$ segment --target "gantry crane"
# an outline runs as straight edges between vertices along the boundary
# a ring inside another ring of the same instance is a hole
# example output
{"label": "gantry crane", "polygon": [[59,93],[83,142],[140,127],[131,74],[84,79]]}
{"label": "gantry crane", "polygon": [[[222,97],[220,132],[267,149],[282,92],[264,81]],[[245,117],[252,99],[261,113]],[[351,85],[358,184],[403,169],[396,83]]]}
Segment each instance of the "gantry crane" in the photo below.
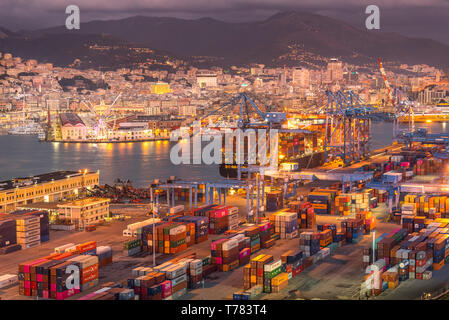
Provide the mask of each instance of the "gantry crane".
{"label": "gantry crane", "polygon": [[[248,94],[244,93],[239,93],[238,95],[218,108],[203,116],[200,120],[201,121],[223,110],[228,107],[232,108],[238,105],[239,109],[237,124],[237,127],[244,132],[251,129],[265,129],[265,131],[270,143],[266,145],[266,151],[270,154],[270,157],[277,157],[278,153],[277,139],[273,144],[270,140],[273,138],[278,138],[277,133],[296,133],[313,134],[312,131],[301,129],[288,129],[283,126],[287,121],[286,114],[282,112],[262,111]],[[247,172],[249,177],[251,173],[256,173],[261,172],[266,165],[250,165],[243,167],[239,161],[237,164],[237,175],[240,180],[242,176],[242,172]],[[256,150],[259,144],[254,144],[245,156],[244,162],[249,162],[249,159],[259,153],[260,150]],[[266,108],[266,110],[271,110],[270,108]]]}
{"label": "gantry crane", "polygon": [[362,99],[356,94],[350,91],[346,94],[340,91],[334,93],[328,90],[328,102],[326,110],[325,135],[325,162],[341,159],[346,166],[355,161],[363,160],[369,156],[371,134],[370,129],[374,108],[366,106]]}

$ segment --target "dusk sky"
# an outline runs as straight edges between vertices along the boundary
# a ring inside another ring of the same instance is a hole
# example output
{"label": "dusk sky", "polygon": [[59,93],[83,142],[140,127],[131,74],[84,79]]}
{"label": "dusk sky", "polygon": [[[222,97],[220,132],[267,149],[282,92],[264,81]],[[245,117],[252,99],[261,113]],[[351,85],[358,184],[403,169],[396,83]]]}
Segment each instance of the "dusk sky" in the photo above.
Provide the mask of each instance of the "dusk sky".
{"label": "dusk sky", "polygon": [[372,4],[378,5],[381,12],[380,31],[395,32],[408,36],[431,38],[449,44],[449,0],[378,0],[374,1],[342,0],[337,1],[333,0],[126,0],[8,0],[0,0],[0,26],[13,30],[28,29],[36,29],[64,24],[66,18],[65,7],[70,4],[79,5],[81,12],[81,21],[118,19],[136,15],[176,17],[180,18],[193,19],[204,17],[210,17],[229,22],[237,22],[262,20],[280,11],[291,10],[302,10],[337,18],[360,28],[364,28],[366,16],[365,9],[367,5]]}

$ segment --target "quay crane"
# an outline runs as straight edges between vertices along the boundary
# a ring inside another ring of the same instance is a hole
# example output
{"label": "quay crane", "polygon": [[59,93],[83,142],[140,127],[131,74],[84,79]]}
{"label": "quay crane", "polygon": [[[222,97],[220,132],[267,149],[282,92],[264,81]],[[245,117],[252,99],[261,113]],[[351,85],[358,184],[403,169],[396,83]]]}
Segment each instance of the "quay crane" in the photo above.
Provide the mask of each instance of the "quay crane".
{"label": "quay crane", "polygon": [[[237,104],[239,107],[237,127],[244,132],[253,129],[265,129],[268,137],[277,139],[277,134],[272,134],[272,130],[276,130],[277,133],[315,134],[314,132],[303,129],[290,129],[286,127],[287,120],[286,113],[282,112],[273,112],[270,107],[266,107],[266,109],[271,111],[262,111],[248,94],[244,93],[239,93],[239,94],[218,108],[203,116],[200,120],[201,121],[227,108],[231,108],[231,112]],[[244,167],[239,162],[237,165],[237,176],[239,180],[242,178],[242,173],[246,172],[249,176],[253,173],[263,172],[265,170],[277,170],[277,168],[273,168],[261,165],[248,165]],[[257,154],[256,148],[258,144],[254,144],[248,152],[244,161],[247,162],[249,157],[251,157]],[[269,147],[274,149],[270,151],[270,157],[276,157],[278,153],[277,140]],[[252,114],[256,116],[256,119],[252,118]]]}
{"label": "quay crane", "polygon": [[[414,115],[414,103],[409,100],[407,96],[403,99],[400,97],[405,95],[400,89],[396,88],[395,91],[394,98],[389,84],[380,57],[379,60],[380,69],[385,82],[394,111],[394,115],[393,138],[400,142],[406,143],[410,147],[413,142],[416,142],[426,144],[438,144],[449,145],[449,135],[445,134],[429,134],[426,129],[420,128],[422,129],[415,130]],[[408,122],[408,131],[399,131],[399,122]]]}
{"label": "quay crane", "polygon": [[365,159],[369,156],[371,134],[370,129],[371,123],[371,119],[375,117],[374,108],[367,106],[359,96],[351,91],[348,91],[347,95],[340,91],[334,93],[328,90],[328,102],[326,110],[325,135],[325,162],[338,159],[342,160],[345,166],[357,161]]}
{"label": "quay crane", "polygon": [[[404,93],[400,89],[396,88],[395,91],[396,102],[395,105],[395,112],[393,133],[393,137],[396,139],[401,133],[399,129],[399,123],[404,122],[408,122],[408,132],[415,132],[414,109],[414,105]],[[401,100],[401,96],[405,96],[405,98]]]}

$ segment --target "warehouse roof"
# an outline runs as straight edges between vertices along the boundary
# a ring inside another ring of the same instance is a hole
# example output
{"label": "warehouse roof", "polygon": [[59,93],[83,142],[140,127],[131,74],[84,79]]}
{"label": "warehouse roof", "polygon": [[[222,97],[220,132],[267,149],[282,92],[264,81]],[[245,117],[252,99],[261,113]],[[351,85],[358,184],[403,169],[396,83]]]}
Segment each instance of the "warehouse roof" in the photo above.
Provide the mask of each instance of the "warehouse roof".
{"label": "warehouse roof", "polygon": [[80,125],[84,126],[85,125],[84,123],[78,115],[74,113],[61,113],[60,116],[60,121],[61,119],[62,126],[68,125],[75,126]]}
{"label": "warehouse roof", "polygon": [[16,188],[17,187],[24,187],[28,186],[52,181],[53,180],[60,180],[65,179],[68,177],[80,175],[83,174],[75,171],[57,171],[55,172],[47,173],[39,175],[28,177],[13,178],[13,179],[0,182],[0,191],[3,191]]}
{"label": "warehouse roof", "polygon": [[100,203],[109,202],[110,202],[110,198],[91,197],[93,198],[87,198],[79,199],[71,201],[66,201],[62,202],[57,205],[58,208],[71,207],[76,207],[76,208],[80,207],[84,207]]}

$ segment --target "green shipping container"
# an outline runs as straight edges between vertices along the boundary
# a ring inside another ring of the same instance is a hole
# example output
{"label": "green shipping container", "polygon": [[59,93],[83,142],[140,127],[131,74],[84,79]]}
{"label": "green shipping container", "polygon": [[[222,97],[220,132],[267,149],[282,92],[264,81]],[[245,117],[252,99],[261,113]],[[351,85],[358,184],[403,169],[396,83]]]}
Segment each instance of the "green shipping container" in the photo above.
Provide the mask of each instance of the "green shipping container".
{"label": "green shipping container", "polygon": [[272,279],[273,278],[279,274],[281,273],[281,267],[275,269],[270,272],[264,272],[264,278]]}

